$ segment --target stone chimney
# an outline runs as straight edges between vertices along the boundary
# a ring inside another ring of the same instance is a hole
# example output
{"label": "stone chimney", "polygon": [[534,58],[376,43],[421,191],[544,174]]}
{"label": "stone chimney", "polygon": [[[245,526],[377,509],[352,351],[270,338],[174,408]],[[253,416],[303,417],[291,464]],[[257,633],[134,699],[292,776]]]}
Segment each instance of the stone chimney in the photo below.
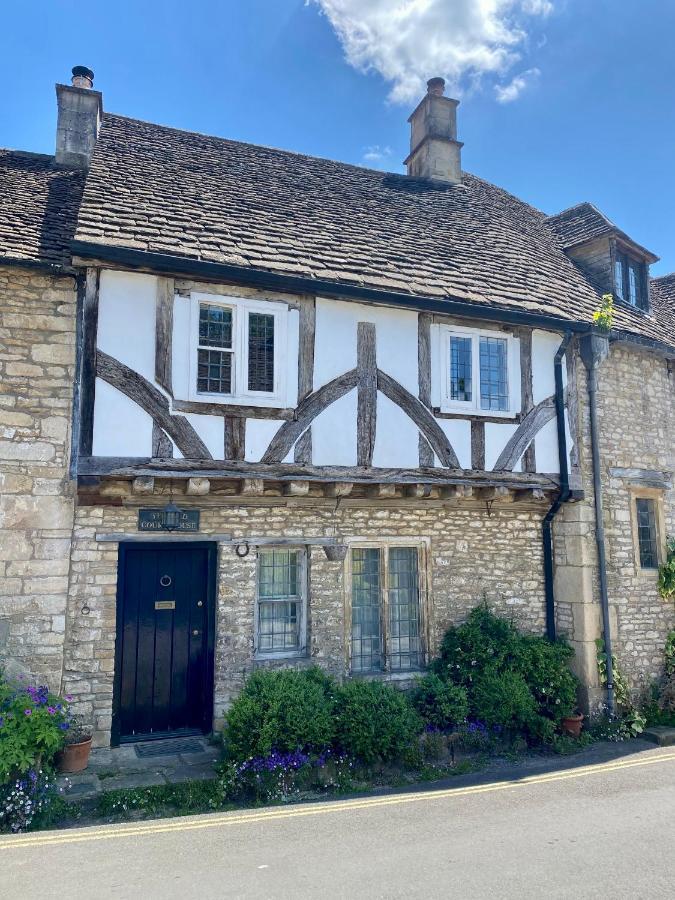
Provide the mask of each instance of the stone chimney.
{"label": "stone chimney", "polygon": [[98,136],[102,112],[102,93],[93,90],[94,72],[83,66],[77,66],[72,69],[72,85],[56,84],[58,114],[55,161],[59,165],[70,167],[88,168],[93,150]]}
{"label": "stone chimney", "polygon": [[411,152],[404,162],[409,176],[429,178],[452,183],[461,183],[461,148],[463,144],[457,140],[456,111],[459,101],[444,96],[445,80],[437,76],[427,81],[427,93],[407,120],[411,123]]}

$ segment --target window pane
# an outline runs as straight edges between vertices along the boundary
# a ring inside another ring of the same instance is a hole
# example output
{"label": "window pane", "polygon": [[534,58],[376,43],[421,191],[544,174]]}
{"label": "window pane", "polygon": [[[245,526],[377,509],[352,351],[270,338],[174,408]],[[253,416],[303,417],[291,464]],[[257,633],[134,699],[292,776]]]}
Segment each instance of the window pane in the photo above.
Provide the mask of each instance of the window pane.
{"label": "window pane", "polygon": [[352,616],[351,655],[352,671],[359,672],[378,671],[382,669],[382,650],[380,616],[381,590],[380,561],[380,550],[375,548],[367,549],[354,548],[352,552]]}
{"label": "window pane", "polygon": [[274,392],[274,316],[265,314],[249,313],[249,329],[248,390]]}
{"label": "window pane", "polygon": [[638,539],[641,568],[658,568],[658,558],[657,535],[655,513],[655,501],[650,499],[638,498],[636,502]]}
{"label": "window pane", "polygon": [[481,409],[504,411],[508,409],[507,339],[480,337],[480,387]]}
{"label": "window pane", "polygon": [[420,622],[418,567],[418,554],[416,548],[390,548],[388,563],[389,589],[390,643],[390,666],[393,671],[407,670],[419,668],[422,662],[421,657]]}
{"label": "window pane", "polygon": [[623,273],[624,258],[619,255],[615,260],[614,278],[615,286],[615,294],[617,298],[623,300],[624,298]]}
{"label": "window pane", "polygon": [[199,345],[232,349],[232,309],[206,304],[200,304],[199,311]]}
{"label": "window pane", "polygon": [[260,652],[273,651],[296,650],[300,648],[300,616],[302,599],[300,591],[300,575],[301,555],[299,550],[260,550],[258,565],[258,648]]}
{"label": "window pane", "polygon": [[228,394],[232,392],[232,353],[227,351],[198,349],[197,392]]}
{"label": "window pane", "polygon": [[629,302],[633,305],[638,305],[638,274],[635,266],[631,264],[628,267],[628,272]]}
{"label": "window pane", "polygon": [[450,368],[451,372],[450,387],[450,399],[470,402],[472,398],[472,359],[471,338],[451,336],[450,343]]}

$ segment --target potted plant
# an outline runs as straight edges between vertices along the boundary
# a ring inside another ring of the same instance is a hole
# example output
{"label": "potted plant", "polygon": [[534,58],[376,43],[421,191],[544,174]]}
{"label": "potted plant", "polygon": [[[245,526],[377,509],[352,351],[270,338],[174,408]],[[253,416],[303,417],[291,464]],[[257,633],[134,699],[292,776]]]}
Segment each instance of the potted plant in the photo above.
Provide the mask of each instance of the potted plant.
{"label": "potted plant", "polygon": [[561,729],[563,733],[569,736],[577,738],[580,736],[584,715],[580,713],[572,713],[561,718]]}
{"label": "potted plant", "polygon": [[71,774],[83,771],[87,768],[92,744],[92,732],[84,726],[81,721],[73,717],[70,722],[63,747],[56,757],[56,767],[58,772],[64,774]]}

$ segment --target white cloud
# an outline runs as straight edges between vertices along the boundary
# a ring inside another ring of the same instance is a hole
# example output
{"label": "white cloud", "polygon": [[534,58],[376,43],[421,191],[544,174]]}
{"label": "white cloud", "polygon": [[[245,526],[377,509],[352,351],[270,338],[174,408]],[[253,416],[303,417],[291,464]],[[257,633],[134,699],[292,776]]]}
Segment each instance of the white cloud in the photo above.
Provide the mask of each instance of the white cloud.
{"label": "white cloud", "polygon": [[553,7],[551,0],[306,0],[319,6],[337,34],[349,64],[363,72],[375,71],[392,84],[390,99],[395,102],[409,103],[422,96],[428,77],[442,75],[448,83],[448,91],[456,95],[465,84],[474,84],[486,76],[503,77],[520,59],[532,22],[549,14]]}
{"label": "white cloud", "polygon": [[364,152],[362,157],[361,164],[368,167],[386,169],[390,161],[392,153],[392,149],[388,146],[383,146],[375,144],[364,148]]}
{"label": "white cloud", "polygon": [[535,79],[541,74],[538,68],[532,68],[521,73],[513,77],[510,82],[504,85],[495,85],[495,92],[496,98],[499,103],[508,103],[517,99],[525,88]]}

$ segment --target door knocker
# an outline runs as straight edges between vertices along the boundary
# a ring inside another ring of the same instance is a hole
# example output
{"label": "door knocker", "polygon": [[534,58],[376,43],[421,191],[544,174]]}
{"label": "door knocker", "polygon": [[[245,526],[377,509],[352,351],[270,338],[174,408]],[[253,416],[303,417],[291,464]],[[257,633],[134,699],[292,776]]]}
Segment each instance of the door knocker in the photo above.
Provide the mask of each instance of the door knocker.
{"label": "door knocker", "polygon": [[163,575],[160,579],[160,585],[164,587],[167,587],[171,585],[172,581],[171,577],[167,575]]}

